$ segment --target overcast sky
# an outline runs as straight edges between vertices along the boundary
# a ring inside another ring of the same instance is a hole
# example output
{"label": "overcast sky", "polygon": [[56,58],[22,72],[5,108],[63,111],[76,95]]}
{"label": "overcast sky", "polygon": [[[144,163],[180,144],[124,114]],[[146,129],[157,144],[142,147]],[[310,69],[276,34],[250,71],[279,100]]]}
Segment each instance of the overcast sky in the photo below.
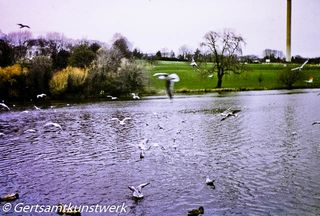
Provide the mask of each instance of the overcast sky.
{"label": "overcast sky", "polygon": [[[19,30],[17,23],[23,23],[29,25],[34,36],[44,35],[48,32],[57,32],[62,33],[67,37],[75,39],[89,39],[110,42],[114,33],[121,33],[136,47],[145,52],[155,52],[164,48],[177,52],[182,45],[186,45],[192,49],[199,47],[199,43],[203,41],[204,34],[210,30],[220,31],[226,28],[231,29],[245,38],[247,44],[244,48],[244,54],[255,54],[261,56],[263,50],[267,48],[285,51],[286,37],[286,0],[27,0],[0,0],[0,30],[5,33]],[[305,57],[315,57],[320,56],[320,0],[292,0],[292,55],[301,55]]]}

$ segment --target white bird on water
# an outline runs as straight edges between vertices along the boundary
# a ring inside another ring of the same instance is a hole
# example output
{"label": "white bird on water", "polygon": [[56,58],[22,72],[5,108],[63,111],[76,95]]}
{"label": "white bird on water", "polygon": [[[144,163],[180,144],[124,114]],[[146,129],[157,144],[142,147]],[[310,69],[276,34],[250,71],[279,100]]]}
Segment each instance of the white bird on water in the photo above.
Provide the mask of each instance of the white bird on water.
{"label": "white bird on water", "polygon": [[132,93],[131,94],[134,100],[135,99],[139,99],[141,98],[137,95],[139,94]]}
{"label": "white bird on water", "polygon": [[109,98],[111,98],[111,100],[115,100],[119,98],[115,97],[114,97],[110,95],[106,96]]}
{"label": "white bird on water", "polygon": [[216,181],[214,179],[210,179],[207,175],[206,180],[207,181],[205,181],[207,185],[215,187],[214,182]]}
{"label": "white bird on water", "polygon": [[0,103],[0,106],[4,107],[5,109],[10,110],[10,109],[6,104],[2,103]]}
{"label": "white bird on water", "polygon": [[34,105],[34,108],[37,110],[42,110],[40,108]]}
{"label": "white bird on water", "polygon": [[25,133],[36,133],[36,130],[34,129],[27,129],[27,130],[23,132]]}
{"label": "white bird on water", "polygon": [[158,79],[162,80],[166,80],[166,91],[170,99],[172,99],[173,95],[173,92],[174,82],[179,82],[180,80],[179,76],[177,74],[173,73],[174,74],[162,73],[156,73],[152,76],[156,76]]}
{"label": "white bird on water", "polygon": [[126,117],[122,120],[121,120],[117,118],[113,118],[110,120],[115,120],[119,122],[120,125],[125,125],[125,121],[128,120],[132,119],[130,117]]}
{"label": "white bird on water", "polygon": [[150,149],[150,148],[151,147],[147,148],[147,144],[149,141],[149,139],[144,139],[138,144],[138,148],[141,150],[145,150],[143,151]]}
{"label": "white bird on water", "polygon": [[62,129],[61,125],[60,125],[57,123],[49,122],[45,124],[44,127],[47,128],[52,127],[59,128],[61,131]]}
{"label": "white bird on water", "polygon": [[142,184],[141,184],[136,187],[132,186],[128,186],[128,187],[133,193],[133,197],[137,199],[141,199],[145,196],[142,193],[142,188],[143,188],[151,183],[144,183]]}
{"label": "white bird on water", "polygon": [[320,121],[316,121],[311,124],[313,125],[320,124]]}
{"label": "white bird on water", "polygon": [[306,65],[309,60],[308,58],[301,66],[294,68],[291,69],[291,71],[293,71],[297,70],[301,71],[305,65]]}

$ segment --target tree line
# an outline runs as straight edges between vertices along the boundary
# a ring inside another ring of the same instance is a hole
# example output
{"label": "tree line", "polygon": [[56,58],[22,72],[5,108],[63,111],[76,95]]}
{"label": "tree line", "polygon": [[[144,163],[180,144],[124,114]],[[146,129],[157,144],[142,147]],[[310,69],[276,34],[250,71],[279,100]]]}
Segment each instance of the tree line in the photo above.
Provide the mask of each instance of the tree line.
{"label": "tree line", "polygon": [[11,99],[24,100],[36,99],[36,95],[44,93],[52,98],[81,97],[104,97],[110,94],[117,96],[122,95],[127,95],[132,92],[143,92],[147,81],[146,73],[147,65],[137,59],[142,58],[141,53],[136,50],[132,53],[129,48],[129,42],[125,37],[119,34],[115,35],[111,47],[98,41],[79,41],[67,39],[63,35],[56,33],[49,34],[45,37],[34,39],[29,31],[23,31],[0,36],[0,99],[5,100]]}
{"label": "tree line", "polygon": [[[240,73],[246,69],[246,63],[255,63],[259,58],[253,55],[247,56],[242,56],[242,48],[246,43],[241,35],[231,31],[226,30],[222,32],[209,31],[205,34],[203,41],[194,52],[185,45],[180,48],[178,57],[173,51],[169,52],[165,49],[154,54],[144,54],[136,48],[131,51],[131,45],[127,38],[119,34],[115,34],[111,47],[99,41],[83,41],[68,39],[58,33],[50,33],[45,37],[33,38],[31,32],[27,31],[12,32],[6,35],[0,32],[0,99],[4,100],[11,99],[27,100],[36,99],[36,95],[44,93],[53,98],[83,98],[128,95],[132,92],[144,92],[148,78],[146,74],[149,63],[153,64],[158,60],[185,61],[197,61],[197,72],[206,77],[216,74],[217,80],[216,88],[221,88],[224,75],[230,73]],[[265,49],[264,54],[264,59],[271,59],[275,62],[284,62],[283,53],[277,50]],[[284,80],[291,80],[289,87],[300,77],[294,74],[294,78],[288,66],[283,72]],[[297,56],[292,58],[293,62],[301,63],[306,60],[302,57]],[[309,62],[317,61],[316,57]]]}

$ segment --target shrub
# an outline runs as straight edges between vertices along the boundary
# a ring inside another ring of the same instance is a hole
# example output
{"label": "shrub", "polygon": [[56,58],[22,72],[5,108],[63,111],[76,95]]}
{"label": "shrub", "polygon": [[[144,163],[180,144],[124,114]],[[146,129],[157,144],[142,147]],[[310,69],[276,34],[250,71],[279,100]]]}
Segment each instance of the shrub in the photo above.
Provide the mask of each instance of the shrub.
{"label": "shrub", "polygon": [[18,63],[14,65],[3,68],[0,68],[0,97],[2,98],[13,97],[17,97],[21,96],[20,93],[22,93],[24,89],[23,89],[25,81],[25,76],[27,72],[27,68],[22,68]]}
{"label": "shrub", "polygon": [[279,79],[280,83],[281,83],[286,86],[285,87],[290,89],[296,82],[302,78],[301,72],[299,71],[292,71],[290,67],[287,67],[281,71],[279,75]]}
{"label": "shrub", "polygon": [[[88,72],[88,70],[74,67],[68,67],[64,69],[55,73],[52,78],[50,82],[50,91],[53,95],[58,96],[68,92],[70,93],[74,93],[83,86],[86,80]],[[78,92],[76,93],[80,93],[82,92]]]}
{"label": "shrub", "polygon": [[52,68],[52,61],[49,57],[45,56],[35,56],[31,61],[30,67],[30,71],[28,74],[27,78],[28,84],[27,82],[31,94],[34,98],[37,94],[41,93],[45,93],[49,92],[49,82],[51,78],[53,73]]}
{"label": "shrub", "polygon": [[69,58],[69,64],[70,66],[83,68],[88,67],[95,58],[95,54],[90,48],[87,44],[82,44],[75,47],[74,48]]}
{"label": "shrub", "polygon": [[88,93],[92,95],[99,95],[100,91],[110,94],[118,96],[122,94],[126,94],[131,92],[143,90],[145,84],[145,80],[146,66],[138,61],[130,60],[122,57],[122,53],[116,48],[107,49],[101,48],[97,53],[97,58],[93,66],[90,71],[88,82]]}
{"label": "shrub", "polygon": [[119,89],[121,92],[126,93],[134,92],[143,90],[144,87],[146,83],[146,75],[145,77],[146,71],[146,67],[143,63],[139,63],[135,61],[130,61],[126,59],[122,59],[120,67],[118,68],[119,78],[119,79],[121,83],[121,89]]}

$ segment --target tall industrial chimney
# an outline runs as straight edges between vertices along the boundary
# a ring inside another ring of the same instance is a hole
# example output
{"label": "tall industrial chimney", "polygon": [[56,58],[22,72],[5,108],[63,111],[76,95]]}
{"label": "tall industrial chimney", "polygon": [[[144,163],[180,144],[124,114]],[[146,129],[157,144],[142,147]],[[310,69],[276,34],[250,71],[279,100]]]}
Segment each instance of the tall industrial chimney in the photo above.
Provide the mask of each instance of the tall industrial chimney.
{"label": "tall industrial chimney", "polygon": [[287,62],[291,62],[291,12],[292,4],[291,0],[287,0],[287,30],[286,35],[287,33],[286,38],[286,60]]}

